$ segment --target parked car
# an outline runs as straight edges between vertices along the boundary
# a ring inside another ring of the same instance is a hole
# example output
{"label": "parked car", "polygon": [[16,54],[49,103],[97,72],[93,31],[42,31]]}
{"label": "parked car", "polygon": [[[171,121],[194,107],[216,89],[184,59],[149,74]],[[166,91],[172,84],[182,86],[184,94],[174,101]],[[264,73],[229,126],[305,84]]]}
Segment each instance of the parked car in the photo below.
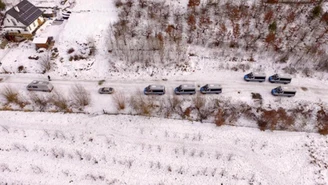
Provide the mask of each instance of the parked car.
{"label": "parked car", "polygon": [[259,82],[264,82],[266,78],[266,75],[264,74],[255,74],[251,72],[252,73],[249,73],[244,76],[244,80],[248,82],[250,81]]}
{"label": "parked car", "polygon": [[200,88],[200,92],[203,94],[218,94],[222,93],[222,87],[220,85],[216,84],[206,84],[206,85]]}
{"label": "parked car", "polygon": [[29,85],[28,83],[27,90],[30,91],[37,91],[50,92],[52,91],[54,87],[50,82],[46,81],[39,81],[36,80],[32,81]]}
{"label": "parked car", "polygon": [[280,83],[287,84],[291,82],[292,78],[288,77],[282,77],[277,74],[275,74],[269,77],[269,82],[274,83]]}
{"label": "parked car", "polygon": [[174,92],[176,92],[174,93],[178,95],[187,94],[192,95],[196,93],[196,90],[195,85],[191,84],[184,84],[182,85],[181,85],[175,88]]}
{"label": "parked car", "polygon": [[100,94],[110,94],[114,93],[114,89],[111,87],[103,87],[99,89],[98,92]]}
{"label": "parked car", "polygon": [[37,53],[42,53],[46,51],[48,49],[43,48],[39,48],[38,50],[37,48]]}
{"label": "parked car", "polygon": [[278,86],[277,88],[272,89],[271,94],[275,96],[281,96],[292,97],[296,95],[296,90],[290,88]]}
{"label": "parked car", "polygon": [[165,87],[162,85],[151,85],[147,86],[144,90],[144,94],[147,95],[164,95],[165,93]]}

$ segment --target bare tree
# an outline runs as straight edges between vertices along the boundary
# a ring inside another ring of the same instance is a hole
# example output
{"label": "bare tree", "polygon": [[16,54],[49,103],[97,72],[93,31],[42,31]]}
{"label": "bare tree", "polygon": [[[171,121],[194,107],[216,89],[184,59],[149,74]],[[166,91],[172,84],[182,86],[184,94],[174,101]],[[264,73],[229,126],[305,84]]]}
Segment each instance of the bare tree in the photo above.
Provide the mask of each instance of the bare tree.
{"label": "bare tree", "polygon": [[42,57],[41,58],[40,63],[41,69],[43,73],[50,71],[52,67],[51,58],[51,54],[50,52],[46,52],[44,56]]}

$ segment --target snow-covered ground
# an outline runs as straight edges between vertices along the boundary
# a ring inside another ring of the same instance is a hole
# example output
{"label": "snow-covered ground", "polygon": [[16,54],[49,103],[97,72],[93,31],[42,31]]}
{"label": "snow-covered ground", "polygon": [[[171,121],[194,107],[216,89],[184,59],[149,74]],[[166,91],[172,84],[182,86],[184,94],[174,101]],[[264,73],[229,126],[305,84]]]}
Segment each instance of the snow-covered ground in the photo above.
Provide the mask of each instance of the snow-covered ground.
{"label": "snow-covered ground", "polygon": [[84,184],[88,185],[97,184],[138,184],[146,185],[173,184],[198,185],[237,184],[270,184],[293,185],[326,184],[328,180],[328,161],[326,157],[328,153],[328,138],[317,134],[286,132],[263,132],[256,129],[232,127],[216,127],[211,124],[191,123],[187,121],[179,121],[133,116],[120,116],[96,115],[45,113],[0,112],[0,184],[45,184],[49,185],[68,184]]}
{"label": "snow-covered ground", "polygon": [[[207,185],[234,184],[296,184],[328,184],[328,138],[314,133],[260,131],[256,128],[236,127],[217,127],[213,124],[204,124],[197,122],[133,116],[116,116],[102,115],[104,111],[116,114],[112,95],[99,95],[97,91],[99,87],[108,86],[114,87],[117,92],[124,92],[128,98],[150,84],[164,84],[168,92],[164,97],[172,96],[174,87],[186,83],[192,83],[199,87],[208,83],[220,83],[224,89],[221,95],[205,95],[209,100],[222,99],[245,102],[251,106],[255,103],[250,93],[258,93],[262,95],[264,108],[287,108],[307,104],[312,110],[328,103],[328,74],[316,72],[311,79],[299,73],[294,74],[292,82],[289,86],[298,89],[295,98],[279,98],[271,96],[270,90],[279,85],[267,83],[248,83],[242,80],[246,71],[231,72],[231,67],[240,64],[250,65],[250,71],[260,71],[270,75],[277,72],[281,74],[283,65],[274,64],[274,56],[254,56],[255,62],[249,62],[247,54],[240,51],[238,61],[232,62],[233,57],[225,57],[217,51],[198,47],[188,49],[188,53],[196,53],[198,56],[190,57],[191,69],[186,72],[165,70],[150,77],[151,71],[125,71],[121,64],[109,55],[107,45],[108,26],[118,19],[113,0],[75,0],[70,18],[61,24],[48,20],[37,33],[36,37],[53,36],[60,55],[54,62],[53,69],[41,75],[40,60],[29,60],[28,56],[37,55],[41,57],[45,54],[36,53],[34,45],[29,41],[18,44],[11,44],[0,52],[1,65],[0,72],[10,74],[0,74],[0,89],[10,86],[18,90],[20,95],[27,96],[26,85],[33,80],[46,80],[49,74],[56,91],[68,96],[73,85],[81,83],[91,95],[91,104],[85,107],[86,114],[72,114],[25,112],[12,112],[0,111],[0,185],[15,184],[51,185],[66,184],[138,184],[142,185],[193,184]],[[71,47],[76,51],[72,54],[83,54],[83,45],[93,39],[97,47],[96,55],[84,60],[70,61],[68,51]],[[60,4],[60,0],[29,0],[39,7],[52,7]],[[171,0],[169,1],[185,8],[188,0]],[[257,127],[256,123],[249,123],[245,120],[235,124],[244,126],[248,124]],[[18,66],[24,66],[25,73],[17,73]],[[112,70],[110,62],[115,64],[119,71]],[[107,80],[100,86],[98,80]],[[6,100],[0,98],[1,104]]]}

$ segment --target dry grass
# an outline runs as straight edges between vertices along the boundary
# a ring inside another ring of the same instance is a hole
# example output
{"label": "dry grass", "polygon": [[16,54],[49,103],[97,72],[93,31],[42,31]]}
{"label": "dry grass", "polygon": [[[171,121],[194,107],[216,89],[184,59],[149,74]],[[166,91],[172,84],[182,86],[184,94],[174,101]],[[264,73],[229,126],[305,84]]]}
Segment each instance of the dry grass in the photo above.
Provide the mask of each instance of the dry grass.
{"label": "dry grass", "polygon": [[157,100],[155,96],[145,96],[141,93],[143,92],[138,92],[136,96],[132,96],[130,99],[130,104],[132,109],[136,112],[141,115],[150,116],[154,110],[158,107],[155,102]]}
{"label": "dry grass", "polygon": [[39,95],[33,92],[30,92],[29,97],[32,103],[36,104],[35,105],[39,107],[40,111],[45,111],[46,107],[47,107],[50,100],[47,98],[41,95]]}
{"label": "dry grass", "polygon": [[5,88],[1,90],[0,95],[4,97],[6,99],[7,103],[18,103],[19,101],[18,95],[18,91],[9,86],[6,86]]}
{"label": "dry grass", "polygon": [[269,110],[261,109],[262,113],[259,119],[258,120],[258,125],[261,130],[269,129],[274,130],[278,129],[280,130],[284,130],[290,128],[290,126],[294,125],[295,121],[295,118],[292,116],[287,114],[286,110],[280,107],[278,110]]}
{"label": "dry grass", "polygon": [[225,124],[224,111],[223,109],[219,108],[215,116],[215,122],[216,126],[221,126]]}
{"label": "dry grass", "polygon": [[69,104],[69,100],[61,94],[56,91],[54,91],[52,97],[51,96],[51,101],[54,105],[55,106],[61,111],[67,112],[71,112],[70,106]]}
{"label": "dry grass", "polygon": [[76,84],[76,85],[72,87],[71,91],[71,95],[73,103],[77,106],[82,107],[89,105],[91,100],[90,95],[88,92],[82,85]]}
{"label": "dry grass", "polygon": [[114,94],[113,97],[114,103],[115,101],[116,108],[118,111],[123,110],[126,108],[126,98],[123,92],[118,92]]}
{"label": "dry grass", "polygon": [[193,96],[192,102],[193,100],[194,107],[198,110],[199,110],[203,107],[204,107],[206,103],[206,99],[202,96],[198,94],[194,97]]}

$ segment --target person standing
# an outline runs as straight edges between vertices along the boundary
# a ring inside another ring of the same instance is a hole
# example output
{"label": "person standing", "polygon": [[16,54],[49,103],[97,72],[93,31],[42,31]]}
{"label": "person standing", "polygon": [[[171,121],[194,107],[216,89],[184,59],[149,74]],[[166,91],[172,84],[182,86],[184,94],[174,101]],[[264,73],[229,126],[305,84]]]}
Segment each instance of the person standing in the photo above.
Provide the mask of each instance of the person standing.
{"label": "person standing", "polygon": [[48,80],[51,81],[51,78],[48,74]]}

